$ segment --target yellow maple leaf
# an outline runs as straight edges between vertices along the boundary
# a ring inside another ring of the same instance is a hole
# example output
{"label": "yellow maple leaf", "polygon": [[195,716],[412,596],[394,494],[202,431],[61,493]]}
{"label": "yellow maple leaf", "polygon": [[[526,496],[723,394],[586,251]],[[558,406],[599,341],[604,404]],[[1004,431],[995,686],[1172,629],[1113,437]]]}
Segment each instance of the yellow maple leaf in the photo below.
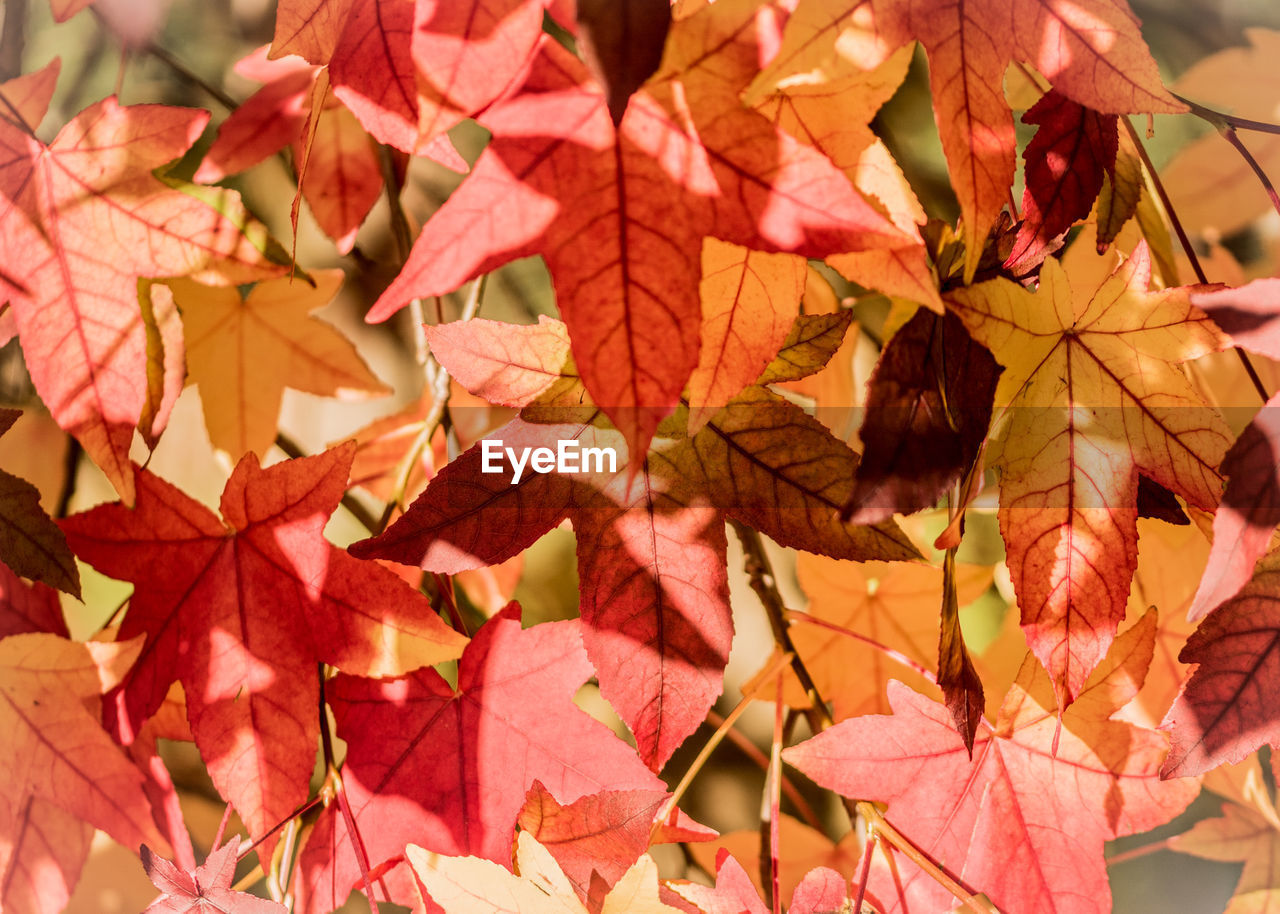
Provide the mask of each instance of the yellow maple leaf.
{"label": "yellow maple leaf", "polygon": [[350,341],[332,326],[309,315],[335,297],[344,277],[341,270],[313,271],[314,287],[299,279],[282,278],[259,283],[244,298],[236,288],[215,288],[187,280],[169,280],[185,329],[189,380],[199,385],[207,428],[213,444],[237,459],[249,450],[262,456],[275,438],[284,387],[324,396],[356,394],[383,395],[391,391],[371,373]]}
{"label": "yellow maple leaf", "polygon": [[1185,287],[1149,293],[1150,256],[1142,245],[1097,286],[1087,283],[1076,289],[1056,260],[1045,261],[1037,292],[1000,278],[952,293],[950,303],[975,338],[988,347],[1005,368],[996,395],[996,409],[1008,418],[988,454],[988,462],[1001,470],[1001,528],[1028,643],[1052,676],[1061,703],[1072,700],[1106,652],[1122,619],[1137,560],[1137,493],[1139,472],[1178,494],[1194,507],[1212,510],[1221,492],[1221,479],[1216,470],[1232,438],[1222,418],[1196,392],[1176,364],[1224,347],[1226,340],[1204,314],[1190,304]]}

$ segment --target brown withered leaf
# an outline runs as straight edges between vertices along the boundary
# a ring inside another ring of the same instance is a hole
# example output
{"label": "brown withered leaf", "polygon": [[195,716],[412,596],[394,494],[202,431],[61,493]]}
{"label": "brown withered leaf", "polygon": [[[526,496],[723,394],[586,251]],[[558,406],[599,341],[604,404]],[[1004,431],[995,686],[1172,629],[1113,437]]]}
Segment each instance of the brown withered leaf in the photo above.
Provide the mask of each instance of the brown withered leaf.
{"label": "brown withered leaf", "polygon": [[865,449],[855,475],[855,487],[841,514],[857,524],[876,523],[898,513],[909,513],[933,505],[940,495],[976,457],[988,427],[997,382],[1002,369],[987,350],[972,340],[961,321],[950,313],[942,317],[922,309],[889,341],[870,380],[866,419],[859,434]]}

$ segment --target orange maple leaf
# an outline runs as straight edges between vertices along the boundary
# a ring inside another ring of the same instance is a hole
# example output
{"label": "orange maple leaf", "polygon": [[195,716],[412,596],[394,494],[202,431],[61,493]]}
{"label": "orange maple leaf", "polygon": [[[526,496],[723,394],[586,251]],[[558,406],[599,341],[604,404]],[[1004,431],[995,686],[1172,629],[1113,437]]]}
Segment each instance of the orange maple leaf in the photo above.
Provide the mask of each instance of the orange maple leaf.
{"label": "orange maple leaf", "polygon": [[1016,148],[1013,119],[1002,90],[1006,67],[1014,60],[1031,64],[1067,98],[1102,113],[1177,112],[1186,110],[1163,87],[1156,66],[1125,0],[1087,0],[1065,5],[1040,0],[999,0],[974,4],[958,0],[804,0],[788,22],[780,51],[749,89],[748,99],[793,83],[819,83],[880,64],[902,44],[918,39],[928,53],[935,114],[953,184],[961,205],[966,249],[966,278],[972,278],[997,214],[1008,200],[1015,171]]}

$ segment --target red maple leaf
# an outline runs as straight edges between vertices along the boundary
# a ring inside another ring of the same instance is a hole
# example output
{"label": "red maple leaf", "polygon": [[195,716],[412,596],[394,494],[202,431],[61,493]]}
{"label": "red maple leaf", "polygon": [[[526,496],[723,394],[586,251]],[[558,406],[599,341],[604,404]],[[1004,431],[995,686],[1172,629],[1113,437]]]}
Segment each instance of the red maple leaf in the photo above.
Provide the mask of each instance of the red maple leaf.
{"label": "red maple leaf", "polygon": [[182,155],[199,136],[208,120],[207,112],[155,105],[121,106],[113,96],[82,110],[47,147],[33,133],[47,109],[59,71],[56,63],[0,86],[9,115],[0,120],[0,197],[5,201],[0,217],[0,238],[26,289],[9,297],[32,382],[60,426],[76,436],[127,503],[133,499],[133,475],[127,454],[148,397],[146,330],[139,304],[138,277],[187,276],[218,284],[250,282],[281,272],[264,257],[264,235],[246,231],[250,221],[233,192],[220,190],[216,207],[159,179],[153,172]]}
{"label": "red maple leaf", "polygon": [[[234,111],[219,128],[218,135],[193,179],[208,184],[249,168],[287,146],[292,149],[301,197],[305,198],[317,222],[342,254],[351,251],[357,231],[385,186],[376,141],[332,92],[327,71],[294,58],[274,62],[266,59],[267,47],[260,48],[236,64],[237,73],[265,84]],[[445,136],[426,145],[422,152],[455,171],[465,172],[468,167]],[[296,201],[292,221],[297,232]]]}
{"label": "red maple leaf", "polygon": [[[896,682],[889,683],[893,715],[848,719],[784,753],[784,758],[823,786],[848,796],[888,803],[888,816],[924,852],[943,863],[970,892],[984,892],[1001,911],[1101,914],[1109,910],[1109,892],[1103,857],[1103,841],[1155,827],[1182,811],[1199,790],[1194,781],[1160,781],[1157,769],[1166,751],[1162,734],[1109,718],[1139,690],[1154,651],[1155,613],[1151,612],[1115,640],[1111,651],[1070,707],[1058,710],[1048,676],[1029,656],[995,723],[981,726],[970,756],[946,708]],[[877,896],[896,910],[939,910],[954,899],[917,869],[903,874],[901,886],[877,886]]]}
{"label": "red maple leaf", "polygon": [[283,914],[288,911],[282,904],[231,889],[236,867],[239,841],[232,840],[209,854],[205,862],[191,871],[180,869],[167,859],[157,856],[144,844],[141,849],[141,857],[148,876],[163,894],[148,907],[143,914]]}
{"label": "red maple leaf", "polygon": [[[456,688],[432,670],[421,670],[403,679],[375,680],[339,675],[326,688],[340,737],[349,745],[342,778],[370,861],[375,864],[402,854],[408,842],[445,854],[471,854],[506,863],[511,857],[513,825],[536,778],[567,802],[603,790],[662,790],[662,783],[644,767],[632,749],[572,704],[573,693],[592,673],[576,622],[562,621],[521,629],[519,608],[514,603],[480,629],[460,660]],[[298,909],[309,914],[332,911],[361,879],[343,820],[332,807],[323,813],[304,851]],[[395,901],[413,898],[412,878],[398,866],[384,877]]]}
{"label": "red maple leaf", "polygon": [[436,355],[462,384],[496,402],[525,407],[520,417],[446,465],[400,520],[380,536],[351,547],[355,554],[413,564],[435,572],[452,573],[506,561],[568,517],[577,534],[583,635],[606,697],[635,734],[642,758],[657,771],[702,720],[719,692],[732,634],[726,575],[725,515],[735,517],[786,545],[846,558],[909,559],[917,553],[892,521],[875,527],[855,527],[840,522],[837,510],[851,491],[857,456],[804,411],[759,387],[748,388],[690,438],[679,429],[658,439],[632,478],[595,469],[583,475],[528,472],[514,485],[510,473],[483,473],[485,444],[499,439],[508,450],[556,448],[561,440],[615,451],[625,463],[626,446],[586,397],[569,357],[563,326],[549,321],[529,328],[475,320],[432,328],[429,335]]}
{"label": "red maple leaf", "polygon": [[443,625],[424,598],[384,567],[354,559],[325,540],[321,531],[345,489],[355,446],[352,442],[322,454],[260,468],[254,454],[243,457],[225,487],[221,502],[222,518],[147,470],[136,469],[138,500],[132,511],[120,504],[104,505],[61,522],[77,555],[107,574],[136,585],[119,637],[148,636],[141,655],[116,695],[115,710],[125,737],[158,709],[174,679],[183,681],[192,732],[216,787],[237,809],[251,834],[260,834],[288,816],[306,798],[319,732],[317,662],[372,675],[391,675],[458,656],[464,639]]}
{"label": "red maple leaf", "polygon": [[545,256],[586,389],[624,435],[632,454],[642,454],[660,419],[674,409],[699,357],[701,239],[709,235],[749,247],[814,256],[908,245],[911,240],[871,206],[825,155],[796,141],[757,112],[744,108],[737,95],[759,64],[755,9],[742,4],[714,6],[672,25],[665,68],[632,97],[616,130],[603,93],[580,61],[553,41],[545,42],[520,93],[489,108],[479,119],[494,135],[468,179],[424,227],[402,272],[370,312],[369,320],[384,320],[415,297],[445,293],[511,260],[535,253]]}

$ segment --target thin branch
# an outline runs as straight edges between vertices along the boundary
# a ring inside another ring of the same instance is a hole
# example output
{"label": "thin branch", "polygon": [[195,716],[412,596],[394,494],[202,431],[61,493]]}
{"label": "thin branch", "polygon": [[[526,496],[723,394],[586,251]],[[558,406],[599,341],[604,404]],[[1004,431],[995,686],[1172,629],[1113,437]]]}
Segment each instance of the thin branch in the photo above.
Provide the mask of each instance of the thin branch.
{"label": "thin branch", "polygon": [[1280,214],[1280,197],[1272,183],[1261,166],[1248,150],[1232,126],[1226,126],[1219,131],[1222,135],[1242,156],[1258,178],[1275,210]]}
{"label": "thin branch", "polygon": [[1280,125],[1243,118],[1213,109],[1190,100],[1176,93],[1170,92],[1172,96],[1187,105],[1192,114],[1212,124],[1219,129],[1227,127],[1280,135]]}
{"label": "thin branch", "polygon": [[[651,832],[651,839],[661,825],[675,812],[680,800],[715,749],[750,705],[753,699],[745,695],[703,746],[674,789],[671,796],[656,819]],[[781,671],[793,658],[786,653],[777,658],[764,672],[761,678],[766,679]]]}
{"label": "thin branch", "polygon": [[[781,788],[806,824],[816,831],[823,832],[823,823],[791,779],[783,772],[781,783]],[[726,734],[727,738],[762,770],[767,772],[770,760],[744,733],[730,726]],[[711,727],[719,728],[724,724],[725,718],[712,710],[707,713],[706,721]]]}
{"label": "thin branch", "polygon": [[[1124,125],[1140,156],[1144,169],[1156,192],[1165,214],[1179,239],[1199,282],[1204,285],[1209,282],[1191,243],[1175,211],[1165,188],[1145,149],[1136,129],[1126,116],[1119,119]],[[1254,388],[1264,402],[1268,402],[1269,396],[1248,355],[1240,347],[1235,347],[1234,351]]]}
{"label": "thin branch", "polygon": [[54,513],[55,518],[65,518],[69,511],[70,503],[76,491],[76,480],[80,459],[84,450],[77,439],[70,437],[68,441],[68,449],[64,459],[64,468],[63,479]]}
{"label": "thin branch", "polygon": [[[326,782],[331,789],[348,832],[348,836],[354,849],[364,888],[370,908],[371,914],[378,914],[379,911],[373,890],[368,853],[346,794],[341,773],[336,765],[326,706],[325,683],[325,665],[320,663],[318,669],[320,687],[319,692],[319,718],[322,741],[322,749],[326,772]],[[386,886],[382,884],[384,899],[390,901]]]}
{"label": "thin branch", "polygon": [[402,186],[396,170],[395,150],[384,144],[379,147],[379,160],[390,211],[390,221],[393,237],[397,251],[398,261],[402,264],[407,260],[412,244],[408,222],[401,200]]}
{"label": "thin branch", "polygon": [[22,58],[25,47],[26,29],[28,14],[28,0],[5,0],[4,7],[3,30],[0,34],[0,81],[12,79],[22,72]]}
{"label": "thin branch", "polygon": [[1106,857],[1105,862],[1108,867],[1162,851],[1172,849],[1172,838],[1162,840],[1132,848]]}
{"label": "thin branch", "polygon": [[[208,95],[229,111],[235,111],[240,104],[224,91],[210,83],[192,70],[188,66],[166,49],[153,42],[148,42],[142,49],[162,63],[179,76]],[[91,7],[101,18],[101,14]]]}
{"label": "thin branch", "polygon": [[288,823],[299,817],[304,815],[322,804],[324,800],[324,796],[317,796],[307,801],[246,846],[242,846],[237,855],[237,861],[242,860],[249,854]]}
{"label": "thin branch", "polygon": [[[819,691],[800,657],[795,651],[787,629],[786,610],[759,534],[749,527],[731,518],[730,523],[742,543],[745,567],[753,590],[764,605],[778,645],[785,653],[781,656],[789,658],[792,669],[810,698],[812,706],[804,712],[812,730],[817,733],[831,725],[833,720]],[[869,829],[913,861],[921,870],[963,903],[964,908],[975,914],[992,914],[994,907],[956,879],[942,865],[916,846],[890,823],[872,802],[840,797],[852,823],[860,816],[868,823]]]}

